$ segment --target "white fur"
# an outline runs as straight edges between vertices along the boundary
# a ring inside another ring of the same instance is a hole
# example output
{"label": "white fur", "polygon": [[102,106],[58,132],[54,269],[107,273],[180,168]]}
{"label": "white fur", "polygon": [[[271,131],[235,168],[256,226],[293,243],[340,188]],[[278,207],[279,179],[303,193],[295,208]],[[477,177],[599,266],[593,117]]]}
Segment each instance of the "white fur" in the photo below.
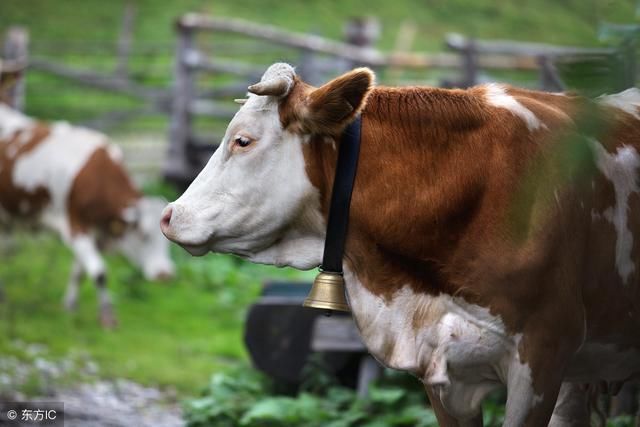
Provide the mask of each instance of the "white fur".
{"label": "white fur", "polygon": [[535,394],[533,388],[531,370],[528,364],[522,362],[520,358],[520,353],[518,350],[521,346],[523,337],[522,334],[516,334],[514,338],[516,350],[513,357],[510,361],[506,382],[508,391],[505,420],[504,425],[507,426],[523,424],[530,410],[543,400],[543,396]]}
{"label": "white fur", "polygon": [[82,234],[71,238],[71,247],[77,259],[82,266],[84,271],[93,278],[105,273],[105,267],[104,262],[96,246],[94,238],[84,234]]}
{"label": "white fur", "polygon": [[17,131],[30,128],[35,124],[34,120],[4,104],[0,103],[0,140],[9,138]]}
{"label": "white fur", "polygon": [[163,208],[166,204],[165,200],[160,198],[142,197],[133,207],[137,212],[135,219],[135,226],[114,243],[117,249],[122,253],[132,262],[141,269],[146,279],[152,280],[162,276],[174,276],[174,266],[169,256],[169,242],[161,233],[158,226]]}
{"label": "white fur", "polygon": [[[487,394],[502,384],[513,383],[522,393],[512,393],[513,404],[525,411],[537,403],[541,397],[534,394],[531,384],[531,372],[527,364],[521,363],[517,349],[520,337],[507,335],[502,319],[490,314],[486,308],[468,304],[464,300],[444,294],[433,296],[412,291],[409,287],[400,288],[388,301],[368,291],[351,271],[345,271],[349,304],[362,337],[369,351],[386,366],[415,373],[426,367],[423,381],[433,387],[445,408],[458,419],[468,419],[478,413],[482,401]],[[419,329],[414,328],[414,317],[418,313],[422,313]]]}
{"label": "white fur", "polygon": [[522,119],[526,124],[529,130],[532,131],[538,129],[543,125],[536,115],[520,103],[512,96],[507,93],[502,85],[492,83],[484,86],[486,91],[485,96],[488,103],[495,107],[507,109],[513,114]]}
{"label": "white fur", "polygon": [[51,206],[47,208],[46,214],[49,218],[49,222],[60,227],[59,231],[67,241],[70,237],[67,212],[67,201],[74,179],[95,150],[106,145],[106,139],[104,135],[88,129],[70,126],[66,123],[57,123],[52,126],[49,136],[33,149],[19,157],[14,164],[12,179],[15,186],[28,191],[33,191],[39,187],[47,189],[51,197]]}
{"label": "white fur", "polygon": [[[637,180],[637,173],[640,166],[640,158],[637,152],[633,147],[625,146],[618,148],[616,154],[610,154],[595,140],[591,139],[590,142],[595,154],[596,162],[598,168],[608,180],[612,182],[615,192],[616,204],[603,212],[602,216],[613,224],[616,230],[617,237],[616,244],[616,268],[625,285],[628,281],[629,277],[635,270],[635,264],[631,256],[634,237],[628,225],[628,201],[631,194],[639,191]],[[598,217],[592,214],[593,219]]]}
{"label": "white fur", "polygon": [[[171,204],[172,213],[169,236],[195,255],[201,255],[209,251],[233,253],[256,262],[279,265],[288,265],[301,269],[310,269],[318,266],[321,260],[325,229],[324,221],[320,213],[319,191],[311,184],[306,173],[302,147],[305,142],[299,137],[282,129],[275,99],[271,97],[250,95],[246,103],[242,106],[229,125],[223,141],[206,166],[181,197]],[[247,151],[230,152],[235,138],[239,134],[257,139]]]}
{"label": "white fur", "polygon": [[640,89],[636,88],[631,88],[622,92],[611,95],[604,95],[598,98],[599,101],[604,104],[622,110],[640,120]]}

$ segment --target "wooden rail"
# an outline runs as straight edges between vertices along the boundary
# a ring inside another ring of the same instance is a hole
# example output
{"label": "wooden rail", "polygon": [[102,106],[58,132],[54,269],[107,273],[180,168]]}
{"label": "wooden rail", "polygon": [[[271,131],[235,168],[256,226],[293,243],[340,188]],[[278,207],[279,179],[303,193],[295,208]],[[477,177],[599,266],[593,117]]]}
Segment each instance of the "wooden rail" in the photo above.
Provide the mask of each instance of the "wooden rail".
{"label": "wooden rail", "polygon": [[[300,33],[284,30],[276,27],[233,18],[219,18],[193,13],[184,14],[177,22],[179,30],[194,31],[201,31],[234,33],[265,40],[293,48],[302,49],[327,54],[357,63],[374,67],[385,67],[389,66],[412,69],[439,68],[459,68],[462,62],[458,54],[450,53],[406,52],[392,53],[384,53],[372,47],[362,47],[347,43],[331,40],[320,36]],[[531,56],[512,53],[505,55],[498,52],[480,58],[479,66],[489,69],[517,69],[534,70],[538,68],[536,61]]]}
{"label": "wooden rail", "polygon": [[[355,66],[368,66],[378,69],[391,68],[396,74],[401,70],[419,70],[452,69],[461,71],[462,77],[442,84],[459,87],[471,86],[479,81],[479,70],[515,70],[536,71],[540,72],[540,87],[546,90],[562,90],[562,85],[551,58],[568,54],[598,53],[610,51],[495,40],[474,40],[455,35],[447,36],[446,45],[452,52],[412,52],[400,49],[386,53],[373,47],[375,37],[379,34],[379,26],[373,21],[364,19],[349,21],[345,41],[332,40],[313,34],[305,34],[240,19],[214,17],[196,13],[189,13],[177,18],[175,27],[178,39],[175,56],[173,92],[171,107],[170,146],[164,171],[165,177],[181,184],[187,184],[202,167],[216,146],[210,142],[220,139],[221,135],[198,136],[193,129],[194,116],[204,115],[227,119],[233,115],[234,109],[221,103],[203,99],[222,95],[228,97],[235,92],[235,96],[242,96],[248,84],[259,79],[265,67],[237,60],[222,59],[215,49],[204,51],[201,43],[196,43],[196,36],[202,32],[214,34],[235,34],[291,49],[300,56],[288,61],[296,63],[299,74],[310,83],[320,83],[326,79],[327,74],[335,74]],[[196,87],[198,73],[211,73],[237,76],[240,80],[221,88],[210,89],[206,93]]]}

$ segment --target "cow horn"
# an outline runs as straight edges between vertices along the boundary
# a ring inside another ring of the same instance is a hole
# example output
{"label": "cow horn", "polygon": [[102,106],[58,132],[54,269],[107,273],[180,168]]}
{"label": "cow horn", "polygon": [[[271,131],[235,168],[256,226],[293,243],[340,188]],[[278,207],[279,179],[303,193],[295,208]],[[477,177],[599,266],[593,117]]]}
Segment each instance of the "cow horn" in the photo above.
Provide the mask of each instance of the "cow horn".
{"label": "cow horn", "polygon": [[267,95],[279,97],[286,96],[291,88],[292,84],[291,80],[284,77],[275,78],[257,83],[248,87],[248,91],[254,94],[259,95]]}

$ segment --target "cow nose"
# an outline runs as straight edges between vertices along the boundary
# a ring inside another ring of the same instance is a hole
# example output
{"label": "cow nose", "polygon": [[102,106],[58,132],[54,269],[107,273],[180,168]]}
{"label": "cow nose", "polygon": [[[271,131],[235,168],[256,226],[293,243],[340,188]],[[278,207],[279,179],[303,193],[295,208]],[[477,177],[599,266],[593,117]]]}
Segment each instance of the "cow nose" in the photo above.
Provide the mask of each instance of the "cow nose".
{"label": "cow nose", "polygon": [[169,232],[170,224],[170,223],[173,210],[172,206],[168,205],[163,211],[161,215],[160,226],[161,230],[166,237]]}

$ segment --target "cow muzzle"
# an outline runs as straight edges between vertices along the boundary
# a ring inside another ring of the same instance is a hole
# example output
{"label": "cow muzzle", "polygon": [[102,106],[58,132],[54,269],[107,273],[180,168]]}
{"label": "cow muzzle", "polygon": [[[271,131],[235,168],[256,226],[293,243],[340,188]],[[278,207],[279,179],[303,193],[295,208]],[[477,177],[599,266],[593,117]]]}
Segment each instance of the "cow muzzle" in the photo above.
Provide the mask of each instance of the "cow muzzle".
{"label": "cow muzzle", "polygon": [[171,219],[173,212],[173,207],[169,203],[164,209],[161,214],[160,227],[162,232],[168,239],[173,241],[173,236],[171,228]]}
{"label": "cow muzzle", "polygon": [[[205,254],[209,251],[207,237],[198,241],[192,236],[186,234],[195,234],[189,229],[193,228],[193,221],[186,218],[185,212],[172,204],[169,204],[163,211],[161,215],[160,226],[162,232],[166,238],[182,247],[193,256],[201,256]],[[190,223],[191,227],[187,228]]]}

